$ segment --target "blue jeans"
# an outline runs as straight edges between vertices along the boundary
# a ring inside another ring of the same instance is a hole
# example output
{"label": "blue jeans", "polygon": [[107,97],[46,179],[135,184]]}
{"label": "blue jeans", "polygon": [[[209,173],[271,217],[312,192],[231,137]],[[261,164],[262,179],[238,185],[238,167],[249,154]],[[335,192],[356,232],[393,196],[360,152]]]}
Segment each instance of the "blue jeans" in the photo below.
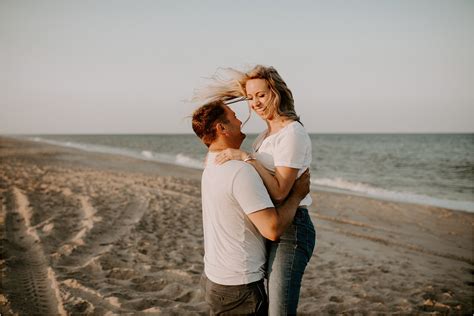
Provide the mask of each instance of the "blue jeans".
{"label": "blue jeans", "polygon": [[291,225],[280,238],[279,241],[272,242],[268,240],[268,251],[269,255],[267,268],[268,286],[269,315],[295,315],[297,309],[302,278],[306,267],[312,255],[316,241],[316,233],[307,209],[303,207],[299,207]]}

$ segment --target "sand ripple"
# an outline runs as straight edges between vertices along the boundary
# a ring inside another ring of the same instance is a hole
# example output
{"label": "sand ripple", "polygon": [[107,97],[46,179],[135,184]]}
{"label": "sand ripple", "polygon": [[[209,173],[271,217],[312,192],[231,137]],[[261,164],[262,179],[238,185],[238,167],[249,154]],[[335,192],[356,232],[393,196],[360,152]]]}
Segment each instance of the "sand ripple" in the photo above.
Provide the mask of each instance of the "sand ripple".
{"label": "sand ripple", "polygon": [[[13,181],[14,187],[2,194],[11,196],[19,207],[15,208],[12,203],[7,203],[6,212],[12,217],[17,213],[23,223],[24,231],[35,248],[35,255],[29,250],[20,258],[13,259],[9,262],[31,261],[36,270],[29,269],[25,277],[17,277],[6,283],[9,287],[20,278],[26,287],[18,289],[18,293],[31,291],[28,281],[42,284],[34,289],[50,288],[44,314],[75,313],[96,314],[137,312],[173,314],[205,313],[207,309],[197,287],[202,269],[202,239],[199,189],[194,182],[171,177],[153,178],[140,175],[128,175],[84,169],[75,171],[58,167],[37,168],[27,164],[17,164],[10,172],[3,170],[3,179],[14,180],[12,172],[20,171],[31,178]],[[20,306],[14,291],[9,290],[8,296],[13,308],[27,312],[36,311],[36,301]],[[10,231],[9,239],[14,240],[18,233],[15,228]],[[12,248],[21,246],[16,244],[8,249],[8,256],[13,257],[15,253]],[[36,256],[42,258],[39,262],[31,260]],[[20,275],[21,270],[11,270],[16,275]]]}

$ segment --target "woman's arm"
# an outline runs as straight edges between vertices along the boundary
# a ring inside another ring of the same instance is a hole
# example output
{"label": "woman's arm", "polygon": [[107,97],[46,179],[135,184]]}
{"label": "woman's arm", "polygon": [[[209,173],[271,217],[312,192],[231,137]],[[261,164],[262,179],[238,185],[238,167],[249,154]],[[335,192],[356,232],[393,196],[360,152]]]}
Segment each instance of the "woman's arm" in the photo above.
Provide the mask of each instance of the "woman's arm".
{"label": "woman's arm", "polygon": [[256,170],[262,179],[264,184],[268,191],[270,196],[275,203],[276,204],[280,204],[285,200],[289,193],[297,177],[299,169],[292,168],[288,167],[279,166],[275,168],[275,172],[274,176],[269,170],[267,170],[258,160],[254,159],[248,161]]}
{"label": "woman's arm", "polygon": [[268,170],[256,159],[247,160],[249,154],[241,150],[235,149],[225,149],[216,158],[216,163],[220,164],[230,160],[245,160],[253,166],[259,174],[263,181],[268,191],[270,196],[275,203],[279,204],[285,200],[289,193],[297,177],[299,169],[279,166],[275,168],[275,173],[274,175]]}

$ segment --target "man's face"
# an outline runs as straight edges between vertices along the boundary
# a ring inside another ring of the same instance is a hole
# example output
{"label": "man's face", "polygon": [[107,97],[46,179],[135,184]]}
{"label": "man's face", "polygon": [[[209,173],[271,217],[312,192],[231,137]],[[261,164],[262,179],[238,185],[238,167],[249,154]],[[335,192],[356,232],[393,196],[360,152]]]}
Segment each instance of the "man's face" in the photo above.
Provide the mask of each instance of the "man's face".
{"label": "man's face", "polygon": [[233,143],[233,147],[236,148],[240,148],[241,143],[242,143],[246,136],[245,134],[241,132],[241,127],[242,123],[236,116],[234,111],[227,106],[225,106],[226,112],[226,118],[228,122],[229,123],[224,123],[227,128],[229,135],[229,140]]}

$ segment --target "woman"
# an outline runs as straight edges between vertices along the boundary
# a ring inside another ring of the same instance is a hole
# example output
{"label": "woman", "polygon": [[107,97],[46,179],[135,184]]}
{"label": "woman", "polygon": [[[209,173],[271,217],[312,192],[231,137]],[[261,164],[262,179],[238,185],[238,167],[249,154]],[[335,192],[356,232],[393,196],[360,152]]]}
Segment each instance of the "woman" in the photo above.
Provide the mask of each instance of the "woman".
{"label": "woman", "polygon": [[[230,69],[235,80],[225,81],[221,80],[219,84],[211,87],[215,99],[228,99],[233,97],[242,96],[247,98],[250,106],[267,124],[267,129],[258,136],[253,146],[254,153],[250,154],[237,149],[227,149],[217,156],[216,162],[223,163],[229,160],[243,160],[253,165],[261,177],[267,189],[275,204],[281,203],[288,195],[295,181],[311,164],[311,143],[308,135],[295,112],[293,97],[285,82],[274,68],[258,65],[246,74]],[[296,314],[302,278],[305,269],[312,255],[315,244],[315,231],[306,207],[313,202],[309,194],[302,201],[291,226],[277,242],[269,242],[269,254],[267,271],[268,279],[269,314],[274,315]]]}

